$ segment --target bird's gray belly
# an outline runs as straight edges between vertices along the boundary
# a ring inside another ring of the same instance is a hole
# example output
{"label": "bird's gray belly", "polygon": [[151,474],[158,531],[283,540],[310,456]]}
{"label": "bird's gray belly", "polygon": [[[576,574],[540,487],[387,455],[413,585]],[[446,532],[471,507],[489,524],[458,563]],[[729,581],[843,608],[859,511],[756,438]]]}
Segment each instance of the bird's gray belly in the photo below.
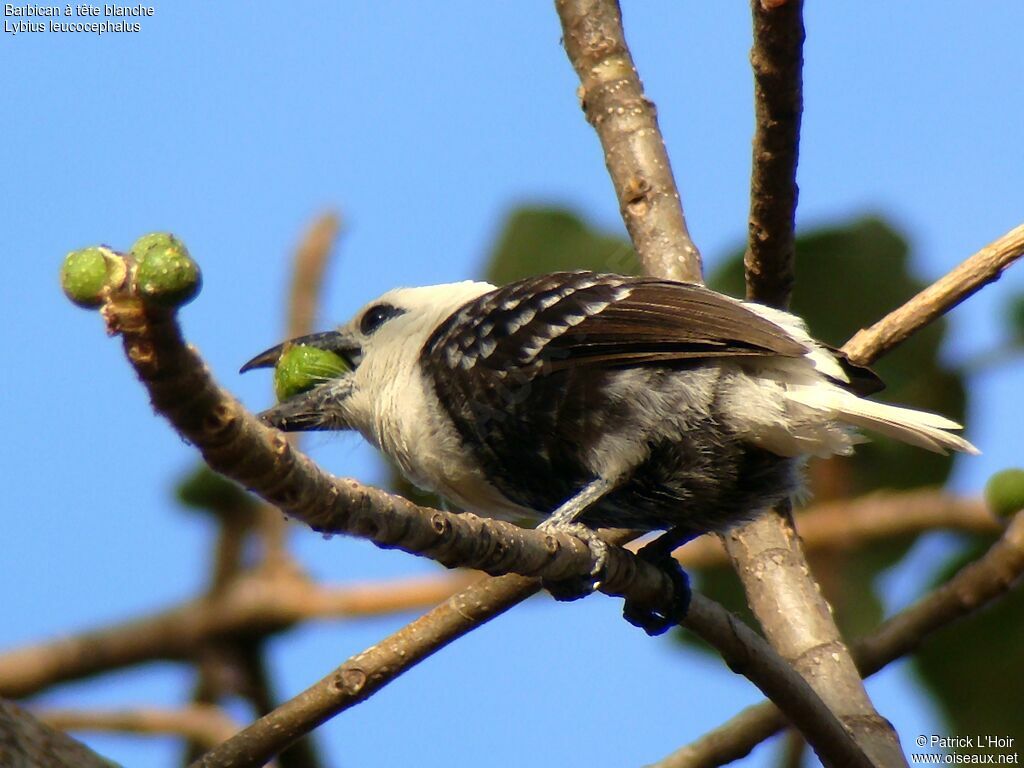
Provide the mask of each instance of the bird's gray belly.
{"label": "bird's gray belly", "polygon": [[[671,414],[656,414],[637,432],[638,404],[623,396],[608,397],[624,380],[615,373],[581,376],[571,371],[530,381],[528,392],[504,394],[502,407],[456,420],[493,483],[510,501],[543,514],[550,513],[596,477],[592,449],[605,434],[631,431],[646,448],[643,460],[632,469],[625,484],[585,513],[580,521],[592,527],[618,527],[655,530],[684,526],[698,532],[720,529],[792,494],[799,486],[797,464],[750,444],[732,432],[716,414],[715,374],[705,369],[692,371],[661,369],[651,371],[644,385],[663,394],[666,388],[678,386],[678,376],[689,377],[688,399],[681,399]],[[691,404],[693,388],[704,386],[708,394],[698,405]]]}

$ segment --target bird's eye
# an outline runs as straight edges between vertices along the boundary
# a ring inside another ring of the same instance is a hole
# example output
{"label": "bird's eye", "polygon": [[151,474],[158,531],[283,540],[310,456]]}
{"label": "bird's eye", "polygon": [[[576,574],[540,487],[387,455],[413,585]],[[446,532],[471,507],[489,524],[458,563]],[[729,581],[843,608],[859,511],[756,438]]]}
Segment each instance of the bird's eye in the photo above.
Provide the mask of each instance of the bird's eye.
{"label": "bird's eye", "polygon": [[368,336],[375,332],[382,324],[388,320],[405,312],[404,310],[389,304],[378,304],[369,308],[363,315],[360,321],[360,332],[364,335]]}

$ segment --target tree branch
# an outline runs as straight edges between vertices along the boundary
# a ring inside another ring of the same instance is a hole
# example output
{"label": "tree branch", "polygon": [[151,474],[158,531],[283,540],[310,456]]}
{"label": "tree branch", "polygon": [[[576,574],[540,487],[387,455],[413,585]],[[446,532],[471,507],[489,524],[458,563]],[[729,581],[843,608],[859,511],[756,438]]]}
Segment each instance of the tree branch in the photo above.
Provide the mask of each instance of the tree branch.
{"label": "tree branch", "polygon": [[[964,567],[948,581],[913,605],[882,623],[874,632],[853,644],[852,652],[861,674],[866,677],[918,647],[934,633],[1001,597],[1024,576],[1024,514],[1017,513],[1001,536],[982,557]],[[726,723],[653,765],[649,768],[708,768],[721,765],[744,757],[759,743],[788,725],[786,718],[771,702],[764,702],[745,710]]]}
{"label": "tree branch", "polygon": [[121,710],[87,710],[48,708],[35,711],[36,717],[51,727],[64,731],[109,731],[156,735],[177,735],[196,742],[208,748],[215,746],[238,732],[239,727],[220,707],[209,705],[192,705],[177,709],[168,709],[143,707]]}
{"label": "tree branch", "polygon": [[744,259],[748,299],[783,308],[787,307],[794,282],[795,216],[798,194],[796,179],[802,107],[802,75],[804,31],[801,0],[791,0],[778,7],[766,7],[761,0],[751,0],[754,30],[754,42],[750,58],[754,74],[756,127],[753,148],[748,244]]}
{"label": "tree branch", "polygon": [[[889,767],[906,764],[892,725],[876,712],[808,565],[792,521],[789,501],[774,509],[763,510],[751,521],[732,528],[721,538],[745,590],[748,603],[772,645],[801,672],[827,704],[850,729],[875,764]],[[802,101],[802,51],[804,36],[801,0],[766,5],[760,0],[751,0],[754,35],[751,62],[754,71],[756,128],[754,142],[748,246],[744,259],[748,298],[785,309],[794,283],[796,183]]]}
{"label": "tree branch", "polygon": [[863,365],[869,364],[904,341],[917,331],[951,309],[984,286],[998,279],[1004,270],[1024,254],[1024,223],[983,248],[926,288],[910,300],[867,329],[863,329],[845,344],[842,350],[852,362]]}
{"label": "tree branch", "polygon": [[[868,494],[858,499],[827,502],[816,505],[795,517],[804,551],[826,550],[830,551],[855,550],[874,541],[919,534],[930,530],[945,529],[995,535],[1002,531],[1002,526],[980,499],[955,497],[938,489],[922,489],[896,493],[890,492]],[[705,535],[690,542],[675,553],[677,558],[686,568],[695,569],[723,565],[729,561],[719,538]]]}
{"label": "tree branch", "polygon": [[811,573],[790,518],[782,513],[768,511],[749,523],[731,529],[722,538],[747,595],[747,601],[771,643],[810,683],[836,716],[850,728],[875,766],[894,766],[906,763],[898,739],[890,723],[876,712],[866,692],[861,677],[832,617],[831,611]]}
{"label": "tree branch", "polygon": [[[297,338],[312,332],[319,303],[319,297],[328,263],[341,228],[340,216],[333,212],[327,212],[316,219],[310,226],[295,251],[292,273],[292,281],[287,304],[285,338]],[[263,561],[266,568],[289,568],[294,567],[286,548],[287,532],[287,522],[277,509],[271,506],[261,505],[259,512],[260,533],[264,542]],[[297,434],[289,437],[295,445],[300,440]]]}
{"label": "tree branch", "polygon": [[[333,586],[315,584],[293,574],[284,579],[262,571],[245,574],[222,593],[186,602],[146,617],[0,654],[0,695],[14,697],[30,696],[50,686],[147,661],[194,658],[205,643],[234,636],[270,636],[304,621],[331,618],[353,619],[429,608],[465,588],[479,576],[468,572],[378,583]],[[857,500],[825,503],[797,516],[802,544],[807,551],[853,549],[880,539],[943,528],[995,535],[1003,529],[980,500],[954,497],[935,489],[873,494]],[[676,552],[678,560],[689,570],[723,565],[729,561],[718,538],[707,536],[698,538]]]}
{"label": "tree branch", "polygon": [[577,93],[587,119],[598,133],[624,221],[646,272],[653,275],[691,282],[701,282],[701,257],[688,232],[680,197],[657,120],[654,104],[646,98],[623,33],[621,14],[617,0],[555,0],[561,22],[566,52],[582,83]]}
{"label": "tree branch", "polygon": [[0,656],[0,696],[18,698],[32,695],[50,686],[147,661],[194,659],[208,643],[237,637],[270,636],[309,619],[366,617],[420,609],[446,599],[480,576],[466,573],[372,584],[335,587],[317,585],[295,576],[284,578],[258,571],[239,576],[221,593],[187,602],[144,618],[10,651]]}
{"label": "tree branch", "polygon": [[[349,661],[322,680],[216,748],[194,763],[193,768],[246,768],[259,765],[305,733],[366,698],[428,656],[539,590],[538,581],[512,575],[483,580]],[[717,649],[732,669],[750,677],[763,690],[787,704],[787,713],[801,722],[808,739],[832,765],[870,766],[852,739],[804,681],[755,632],[712,601],[696,594],[685,624]]]}

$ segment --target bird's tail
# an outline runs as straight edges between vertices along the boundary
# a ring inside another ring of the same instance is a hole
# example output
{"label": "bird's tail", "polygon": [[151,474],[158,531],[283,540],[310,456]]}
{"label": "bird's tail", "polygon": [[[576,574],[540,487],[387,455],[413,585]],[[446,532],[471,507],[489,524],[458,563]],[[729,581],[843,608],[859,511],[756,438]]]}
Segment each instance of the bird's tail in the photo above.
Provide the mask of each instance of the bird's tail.
{"label": "bird's tail", "polygon": [[819,386],[795,388],[787,392],[787,398],[815,409],[830,411],[836,420],[854,426],[878,432],[906,443],[939,453],[946,454],[948,449],[978,455],[979,450],[968,441],[950,431],[963,429],[961,425],[942,416],[928,412],[867,400],[837,387],[823,388]]}

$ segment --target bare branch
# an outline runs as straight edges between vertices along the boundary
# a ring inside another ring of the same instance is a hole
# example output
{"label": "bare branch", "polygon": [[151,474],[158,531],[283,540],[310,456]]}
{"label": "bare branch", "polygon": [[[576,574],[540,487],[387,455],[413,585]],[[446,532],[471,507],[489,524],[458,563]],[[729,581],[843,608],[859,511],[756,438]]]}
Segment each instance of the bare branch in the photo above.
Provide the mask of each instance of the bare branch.
{"label": "bare branch", "polygon": [[701,282],[701,257],[688,232],[680,197],[657,120],[654,104],[646,98],[623,33],[620,9],[616,0],[556,0],[556,7],[562,24],[564,44],[569,58],[581,81],[578,93],[586,118],[598,133],[625,224],[646,272],[651,275],[692,282]]}
{"label": "bare branch", "polygon": [[[319,217],[312,223],[295,252],[291,286],[286,312],[287,316],[285,338],[296,338],[312,332],[326,269],[341,227],[340,217],[335,212],[327,212]],[[287,522],[276,508],[262,504],[259,510],[260,532],[265,544],[263,559],[266,568],[294,568],[287,550]],[[294,435],[289,438],[296,445],[299,440],[299,436]]]}
{"label": "bare branch", "polygon": [[[861,674],[867,677],[921,645],[934,633],[1001,597],[1024,576],[1024,514],[1017,514],[1001,536],[980,559],[967,565],[943,585],[903,611],[884,622],[879,628],[853,645],[852,652]],[[764,702],[745,710],[729,721],[649,768],[708,768],[743,758],[759,743],[787,725],[787,720],[771,702]]]}
{"label": "bare branch", "polygon": [[121,710],[85,710],[52,708],[37,710],[35,714],[43,722],[52,727],[67,731],[106,732],[110,731],[154,735],[173,735],[185,737],[209,748],[229,738],[239,730],[239,726],[220,707],[208,705],[193,705],[177,709],[168,709],[144,707]]}
{"label": "bare branch", "polygon": [[[349,661],[310,688],[215,749],[194,764],[194,768],[242,768],[259,765],[316,726],[361,701],[432,653],[506,610],[538,590],[538,582],[518,576],[504,576],[479,582]],[[748,627],[712,601],[695,594],[688,619],[683,623],[719,650],[732,669],[748,676],[773,697],[786,702],[789,715],[802,724],[809,741],[831,758],[833,765],[869,766],[853,740],[800,676]]]}
{"label": "bare branch", "polygon": [[943,314],[986,285],[998,279],[1004,270],[1024,254],[1024,223],[980,250],[897,309],[867,329],[863,329],[845,344],[842,350],[853,362],[864,365],[869,364],[897,346],[914,333]]}
{"label": "bare branch", "polygon": [[341,230],[341,218],[337,213],[327,212],[318,217],[310,226],[295,253],[285,338],[295,338],[312,332],[315,324],[319,298],[327,266],[335,243]]}
{"label": "bare branch", "polygon": [[[804,551],[826,550],[833,551],[857,549],[874,541],[918,534],[929,530],[946,529],[995,535],[1002,531],[1002,526],[980,499],[956,497],[937,489],[922,489],[913,491],[876,493],[852,500],[834,501],[816,505],[795,517]],[[719,539],[711,536],[703,536],[690,542],[675,553],[677,558],[686,568],[694,569],[723,565],[729,561]]]}
{"label": "bare branch", "polygon": [[833,712],[848,726],[875,765],[892,766],[906,763],[892,725],[876,712],[866,692],[860,675],[832,617],[831,611],[811,573],[790,518],[786,515],[772,511],[746,524],[731,529],[722,538],[747,595],[747,601],[772,645],[807,679]]}
{"label": "bare branch", "polygon": [[314,584],[297,577],[286,578],[260,571],[235,578],[228,587],[215,595],[192,600],[147,617],[6,652],[0,656],[0,695],[15,698],[31,695],[53,685],[144,662],[197,658],[210,642],[238,637],[269,636],[311,619],[365,617],[426,608],[449,597],[480,576],[466,573],[372,584],[334,587]]}
{"label": "bare branch", "polygon": [[792,0],[778,7],[765,7],[762,0],[751,0],[754,29],[754,42],[750,57],[755,79],[755,105],[756,127],[753,148],[748,244],[744,259],[748,299],[783,308],[787,307],[794,280],[795,236],[795,215],[798,193],[796,178],[802,107],[802,75],[804,31],[801,0]]}
{"label": "bare branch", "polygon": [[[774,510],[762,510],[754,520],[734,527],[722,538],[747,595],[747,601],[773,646],[800,671],[836,715],[846,723],[875,764],[889,766],[906,764],[896,735],[888,721],[877,714],[805,558],[792,523],[790,503],[786,502]],[[760,0],[751,0],[754,34],[751,62],[755,77],[756,132],[754,142],[748,248],[744,258],[748,298],[784,308],[788,303],[794,280],[796,196],[796,177],[802,104],[802,50],[804,35],[801,0],[766,5]]]}
{"label": "bare branch", "polygon": [[372,647],[349,660],[329,675],[211,751],[193,765],[205,768],[258,766],[324,721],[367,698],[388,683],[436,651],[517,604],[541,589],[538,580],[509,575],[504,577],[483,579]]}

